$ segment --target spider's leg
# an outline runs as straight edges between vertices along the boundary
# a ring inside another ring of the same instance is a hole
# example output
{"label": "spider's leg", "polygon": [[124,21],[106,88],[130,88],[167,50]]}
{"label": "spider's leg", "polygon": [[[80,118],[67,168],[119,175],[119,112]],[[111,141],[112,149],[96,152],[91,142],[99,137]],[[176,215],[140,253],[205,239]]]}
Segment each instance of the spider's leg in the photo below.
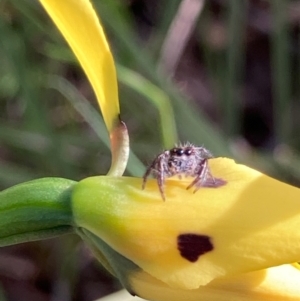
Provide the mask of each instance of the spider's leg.
{"label": "spider's leg", "polygon": [[201,161],[199,170],[196,177],[193,181],[187,188],[188,189],[193,188],[191,187],[196,186],[194,193],[201,187],[201,184],[205,182],[207,178],[209,172],[208,165],[208,161],[207,159],[203,159],[205,160]]}
{"label": "spider's leg", "polygon": [[144,190],[144,189],[146,185],[147,179],[153,171],[154,169],[155,171],[154,165],[155,167],[156,158],[147,169],[144,175],[143,176],[142,190]]}
{"label": "spider's leg", "polygon": [[210,169],[208,165],[207,168],[207,174],[212,181],[214,186],[215,185],[217,184],[217,183],[215,178],[212,174]]}
{"label": "spider's leg", "polygon": [[206,165],[203,170],[201,175],[199,177],[199,181],[195,183],[195,190],[192,192],[195,193],[199,190],[201,186],[205,185],[206,182],[209,174],[209,170],[208,163],[206,160]]}
{"label": "spider's leg", "polygon": [[164,185],[165,181],[164,170],[164,165],[162,159],[160,158],[158,163],[159,169],[157,173],[157,181],[159,189],[161,195],[163,200],[165,201]]}
{"label": "spider's leg", "polygon": [[164,185],[164,177],[161,175],[160,174],[157,178],[157,181],[159,189],[161,195],[163,200],[165,201]]}

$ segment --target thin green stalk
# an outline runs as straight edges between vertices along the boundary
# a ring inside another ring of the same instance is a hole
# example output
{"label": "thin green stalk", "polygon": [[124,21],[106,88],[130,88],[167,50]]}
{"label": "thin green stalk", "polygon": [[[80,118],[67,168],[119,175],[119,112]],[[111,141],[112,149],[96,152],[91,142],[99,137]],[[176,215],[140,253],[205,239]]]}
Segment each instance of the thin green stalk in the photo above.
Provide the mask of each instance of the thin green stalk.
{"label": "thin green stalk", "polygon": [[166,36],[173,19],[181,2],[181,0],[167,0],[163,1],[160,1],[158,5],[160,6],[159,12],[159,16],[157,19],[157,23],[154,29],[155,33],[151,35],[150,42],[149,40],[148,45],[152,45],[151,46],[152,51],[157,52],[160,50],[164,40]]}
{"label": "thin green stalk", "polygon": [[291,138],[291,133],[292,121],[290,117],[291,115],[292,100],[291,95],[291,56],[289,50],[290,41],[287,10],[289,1],[275,0],[270,2],[272,13],[272,22],[273,26],[272,30],[271,51],[271,60],[273,80],[273,113],[275,137],[278,143],[287,143]]}
{"label": "thin green stalk", "polygon": [[44,108],[41,104],[39,94],[39,85],[37,85],[39,75],[32,66],[28,55],[26,47],[25,34],[21,34],[12,28],[12,26],[3,19],[0,19],[0,43],[1,55],[5,57],[8,62],[13,75],[17,81],[19,88],[20,99],[22,99],[24,111],[23,116],[23,124],[28,128],[37,128],[41,131],[45,132],[49,132],[49,125],[44,118],[40,119],[39,117]]}
{"label": "thin green stalk", "polygon": [[240,120],[241,112],[241,101],[238,95],[242,74],[244,55],[244,41],[243,39],[245,31],[246,9],[246,1],[242,0],[230,0],[228,4],[229,13],[228,16],[228,47],[225,62],[225,66],[222,71],[224,82],[224,89],[222,93],[222,109],[223,129],[227,137],[234,137],[240,134],[240,130],[241,124]]}
{"label": "thin green stalk", "polygon": [[[67,100],[71,103],[78,112],[78,113],[82,115],[89,124],[106,147],[110,150],[110,142],[106,128],[102,119],[100,115],[97,110],[93,108],[91,104],[86,100],[72,84],[63,78],[58,76],[49,76],[47,85],[52,88],[58,91],[65,96]],[[141,174],[144,170],[144,166],[134,153],[131,152],[127,169],[130,174],[134,175]]]}
{"label": "thin green stalk", "polygon": [[169,96],[165,92],[145,78],[141,75],[123,66],[119,65],[117,67],[119,80],[126,85],[136,91],[142,95],[154,105],[157,109],[159,113],[161,123],[160,128],[162,135],[162,141],[165,148],[169,148],[173,147],[176,142],[177,144],[178,138],[176,128],[174,112],[170,102]]}

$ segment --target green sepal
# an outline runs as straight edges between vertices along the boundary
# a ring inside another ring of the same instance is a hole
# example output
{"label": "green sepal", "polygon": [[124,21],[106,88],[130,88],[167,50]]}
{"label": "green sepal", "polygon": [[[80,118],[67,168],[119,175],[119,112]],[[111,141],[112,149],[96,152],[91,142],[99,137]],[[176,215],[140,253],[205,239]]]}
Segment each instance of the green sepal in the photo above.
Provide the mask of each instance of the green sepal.
{"label": "green sepal", "polygon": [[19,184],[0,192],[0,246],[6,246],[26,242],[50,238],[69,233],[74,232],[71,205],[71,196],[73,188],[77,182],[71,180],[60,178],[43,178]]}
{"label": "green sepal", "polygon": [[107,244],[97,236],[91,232],[83,228],[78,228],[77,232],[85,242],[89,246],[92,251],[94,255],[105,268],[115,276],[117,277],[123,286],[131,295],[136,295],[132,287],[130,280],[131,276],[142,270],[138,266],[128,259],[113,249]]}

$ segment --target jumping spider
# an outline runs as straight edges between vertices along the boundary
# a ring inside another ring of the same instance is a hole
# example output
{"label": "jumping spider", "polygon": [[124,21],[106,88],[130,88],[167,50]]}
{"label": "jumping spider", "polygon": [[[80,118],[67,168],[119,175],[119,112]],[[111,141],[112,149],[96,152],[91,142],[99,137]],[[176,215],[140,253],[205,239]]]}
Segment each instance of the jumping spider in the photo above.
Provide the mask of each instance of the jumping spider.
{"label": "jumping spider", "polygon": [[158,155],[147,169],[143,177],[142,189],[144,189],[149,175],[151,174],[156,178],[161,195],[164,201],[165,200],[164,187],[165,179],[177,175],[181,178],[182,175],[196,177],[187,188],[188,189],[195,187],[194,193],[202,186],[208,186],[215,187],[220,186],[219,179],[215,179],[211,173],[208,164],[208,159],[213,158],[213,155],[208,150],[203,147],[198,147],[188,143],[177,146]]}

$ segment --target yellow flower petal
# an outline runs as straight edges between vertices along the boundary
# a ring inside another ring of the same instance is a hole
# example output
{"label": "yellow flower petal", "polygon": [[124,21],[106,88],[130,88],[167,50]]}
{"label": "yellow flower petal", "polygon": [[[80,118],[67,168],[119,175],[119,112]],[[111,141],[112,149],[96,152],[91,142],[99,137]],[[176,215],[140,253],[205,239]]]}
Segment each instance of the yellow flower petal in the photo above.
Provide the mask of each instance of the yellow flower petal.
{"label": "yellow flower petal", "polygon": [[195,301],[203,300],[216,301],[265,301],[269,300],[276,301],[295,301],[300,299],[300,271],[291,265],[282,265],[282,266],[270,268],[265,270],[257,271],[232,277],[215,280],[207,285],[195,290],[186,290],[171,288],[164,283],[152,277],[148,274],[143,272],[139,272],[131,277],[132,289],[138,295],[148,300],[165,301],[180,301],[184,300]]}
{"label": "yellow flower petal", "polygon": [[135,263],[149,274],[174,287],[184,289],[195,289],[216,279],[298,261],[300,257],[300,190],[266,176],[248,167],[236,164],[231,159],[218,158],[209,161],[213,175],[227,181],[227,185],[217,188],[202,188],[196,193],[185,189],[191,180],[168,180],[166,186],[166,202],[162,200],[155,180],[148,181],[145,191],[141,190],[142,179],[126,178],[94,177],[83,180],[75,187],[73,198],[74,217],[77,225],[86,229],[98,236],[118,252]]}
{"label": "yellow flower petal", "polygon": [[105,37],[102,27],[92,6],[88,0],[40,0],[40,1],[50,16],[69,44],[84,70],[96,94],[108,131],[111,132],[116,122],[118,122],[118,116],[120,111],[119,106],[116,73],[112,55]]}

